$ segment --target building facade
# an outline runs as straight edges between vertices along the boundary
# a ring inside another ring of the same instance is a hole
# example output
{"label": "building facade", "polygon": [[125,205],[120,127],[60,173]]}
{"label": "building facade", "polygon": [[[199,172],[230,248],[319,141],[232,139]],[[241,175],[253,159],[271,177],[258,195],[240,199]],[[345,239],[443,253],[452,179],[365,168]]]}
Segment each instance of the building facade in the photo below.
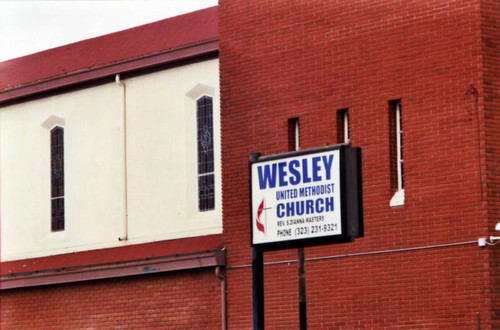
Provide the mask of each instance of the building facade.
{"label": "building facade", "polygon": [[[251,152],[269,156],[294,150],[298,135],[300,149],[304,150],[349,142],[362,150],[364,237],[349,243],[305,248],[307,325],[312,329],[477,329],[499,328],[498,246],[478,247],[478,238],[493,235],[499,208],[498,164],[499,118],[499,2],[495,1],[258,1],[221,0],[219,6],[221,87],[222,155],[224,240],[227,251],[228,328],[248,328],[252,325],[250,222],[248,162]],[[299,323],[299,307],[297,249],[264,252],[264,318],[266,327],[282,329],[297,328]]]}
{"label": "building facade", "polygon": [[[253,325],[251,227],[249,160],[252,154],[267,156],[346,144],[361,148],[363,235],[351,242],[304,248],[305,304],[309,329],[500,329],[500,257],[494,236],[500,213],[500,129],[500,4],[495,0],[407,1],[259,1],[221,0],[219,6],[17,59],[0,63],[0,120],[1,328],[98,328],[249,329]],[[298,249],[263,252],[264,324],[270,330],[299,327]]]}
{"label": "building facade", "polygon": [[218,49],[216,7],[204,10],[58,48],[1,63],[0,151],[1,209],[1,325],[6,328],[24,328],[65,327],[69,328],[134,326],[186,328],[222,324],[221,315],[224,255],[222,231]]}

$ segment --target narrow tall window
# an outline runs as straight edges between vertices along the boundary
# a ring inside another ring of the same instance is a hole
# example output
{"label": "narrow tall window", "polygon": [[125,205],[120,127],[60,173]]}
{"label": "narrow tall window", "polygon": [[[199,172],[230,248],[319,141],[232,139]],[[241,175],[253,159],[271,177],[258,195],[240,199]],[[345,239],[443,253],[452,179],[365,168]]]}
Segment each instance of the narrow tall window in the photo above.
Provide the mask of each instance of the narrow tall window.
{"label": "narrow tall window", "polygon": [[394,100],[389,102],[389,106],[390,146],[391,177],[391,188],[394,194],[390,203],[391,206],[399,206],[404,204],[404,185],[403,158],[402,137],[401,100]]}
{"label": "narrow tall window", "polygon": [[215,206],[214,166],[214,153],[213,130],[213,102],[212,97],[204,96],[197,100],[197,123],[198,165],[198,199],[199,211],[204,211],[213,210]]}
{"label": "narrow tall window", "polygon": [[57,126],[51,130],[51,206],[51,232],[62,231],[65,229],[65,214],[64,191],[64,129]]}
{"label": "narrow tall window", "polygon": [[349,118],[348,109],[342,109],[337,111],[337,143],[349,143]]}
{"label": "narrow tall window", "polygon": [[300,147],[299,125],[299,118],[291,118],[289,119],[288,120],[288,151],[298,151]]}

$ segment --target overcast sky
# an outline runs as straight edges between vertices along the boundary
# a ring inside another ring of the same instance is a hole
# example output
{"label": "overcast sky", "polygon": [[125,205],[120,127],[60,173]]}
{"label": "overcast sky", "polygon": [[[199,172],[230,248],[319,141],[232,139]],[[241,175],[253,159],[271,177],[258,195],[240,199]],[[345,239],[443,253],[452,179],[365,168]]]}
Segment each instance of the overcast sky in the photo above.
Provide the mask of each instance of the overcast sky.
{"label": "overcast sky", "polygon": [[122,0],[106,1],[102,0],[92,1],[54,0],[22,1],[0,0],[0,61],[22,56],[77,41],[113,32],[175,16],[200,9],[217,5],[218,0],[157,0],[153,1],[145,0]]}

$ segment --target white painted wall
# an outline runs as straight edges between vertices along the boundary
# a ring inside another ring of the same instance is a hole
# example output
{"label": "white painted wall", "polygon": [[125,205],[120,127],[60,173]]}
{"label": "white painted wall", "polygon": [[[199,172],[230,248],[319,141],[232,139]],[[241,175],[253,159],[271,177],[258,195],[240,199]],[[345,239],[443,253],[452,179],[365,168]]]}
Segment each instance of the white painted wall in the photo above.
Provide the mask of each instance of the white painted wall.
{"label": "white painted wall", "polygon": [[[122,242],[117,239],[125,235],[125,179],[122,88],[114,82],[98,86],[0,108],[0,190],[1,260],[5,261],[161,240],[222,233],[219,114],[218,60],[210,60],[123,80],[126,86],[127,124],[128,239]],[[207,212],[198,212],[197,193],[196,99],[205,93],[214,98],[214,117],[216,172],[216,210]],[[64,127],[66,229],[62,232],[50,232],[50,129],[56,124]]]}
{"label": "white painted wall", "polygon": [[[160,72],[127,80],[127,109],[135,109],[127,115],[128,149],[128,191],[129,235],[130,240],[165,239],[222,233],[221,191],[219,93],[218,80],[218,61],[212,60],[193,65],[183,66]],[[216,207],[214,211],[198,212],[196,116],[196,100],[204,94],[208,94],[214,99],[214,142],[216,165]],[[206,86],[194,99],[187,95],[199,89],[199,85]]]}

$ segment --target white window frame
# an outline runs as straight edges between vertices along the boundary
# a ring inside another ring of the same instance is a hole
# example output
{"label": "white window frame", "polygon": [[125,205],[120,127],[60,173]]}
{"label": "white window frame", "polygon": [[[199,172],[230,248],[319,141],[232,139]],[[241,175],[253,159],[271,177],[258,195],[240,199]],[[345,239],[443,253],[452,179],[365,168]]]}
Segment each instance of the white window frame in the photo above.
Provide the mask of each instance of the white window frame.
{"label": "white window frame", "polygon": [[295,151],[301,150],[300,149],[300,137],[299,124],[299,120],[297,117],[296,120],[294,122],[295,128],[294,126],[295,138]]}
{"label": "white window frame", "polygon": [[390,204],[391,207],[401,206],[404,205],[405,193],[404,195],[403,174],[403,170],[402,147],[402,141],[401,136],[402,136],[401,113],[401,102],[397,102],[395,110],[395,122],[396,144],[396,158],[397,180],[397,190],[391,199]]}
{"label": "white window frame", "polygon": [[[336,140],[337,138],[337,143],[341,143],[348,144],[349,142],[349,113],[348,108],[344,108],[346,109],[341,109],[337,110],[337,131],[338,129]],[[341,134],[342,132],[342,136],[338,136]],[[341,133],[340,129],[342,129]]]}
{"label": "white window frame", "polygon": [[344,143],[349,143],[349,116],[348,109],[344,109],[346,110],[343,110],[343,117],[344,135]]}

